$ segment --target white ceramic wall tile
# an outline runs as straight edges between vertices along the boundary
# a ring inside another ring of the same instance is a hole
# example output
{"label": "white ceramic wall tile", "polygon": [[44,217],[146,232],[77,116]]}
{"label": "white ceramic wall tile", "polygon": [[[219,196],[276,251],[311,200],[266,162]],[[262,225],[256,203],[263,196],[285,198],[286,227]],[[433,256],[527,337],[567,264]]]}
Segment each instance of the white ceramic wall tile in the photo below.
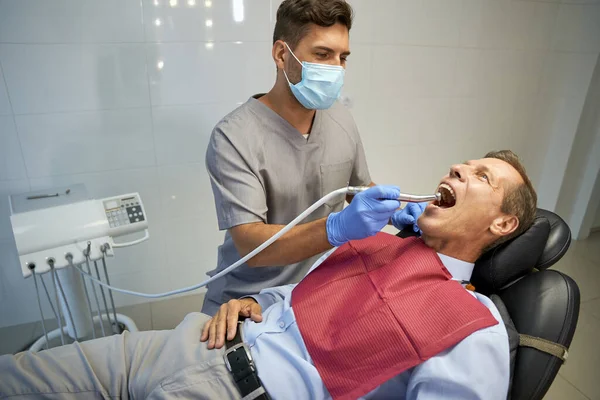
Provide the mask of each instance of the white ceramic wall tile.
{"label": "white ceramic wall tile", "polygon": [[19,141],[12,116],[0,116],[0,180],[19,179],[26,178],[25,164],[24,164]]}
{"label": "white ceramic wall tile", "polygon": [[207,218],[178,218],[167,221],[165,231],[165,240],[166,258],[168,262],[168,268],[171,274],[171,287],[177,288],[190,286],[202,282],[209,277],[205,274],[217,267],[217,260],[218,246],[223,243],[224,233],[218,231],[216,216],[214,212]]}
{"label": "white ceramic wall tile", "polygon": [[[12,113],[7,91],[6,90],[2,69],[0,66],[0,115],[8,115]],[[1,65],[1,58],[0,63]]]}
{"label": "white ceramic wall tile", "polygon": [[[473,152],[468,145],[457,140],[449,140],[428,147],[422,146],[408,146],[404,145],[396,146],[389,146],[381,145],[380,147],[367,150],[367,157],[373,180],[377,183],[398,185],[404,191],[418,193],[430,193],[436,188],[440,181],[448,172],[451,165],[455,163],[479,156],[480,152]],[[402,161],[398,163],[400,157]]]}
{"label": "white ceramic wall tile", "polygon": [[473,153],[470,157],[483,156],[487,151],[500,149],[511,149],[515,143],[510,132],[513,115],[513,104],[512,99],[497,97],[488,97],[474,98],[467,97],[452,99],[449,108],[449,118],[442,132],[437,135],[434,143],[442,143],[449,138],[456,138],[460,141],[471,143],[470,148]]}
{"label": "white ceramic wall tile", "polygon": [[541,85],[541,93],[551,96],[585,97],[590,83],[594,68],[598,58],[598,54],[583,54],[554,52],[548,54],[544,66],[543,77]]}
{"label": "white ceramic wall tile", "polygon": [[553,46],[554,50],[582,52],[593,52],[598,53],[600,50],[600,4],[561,4],[556,23],[556,27],[554,31]]}
{"label": "white ceramic wall tile", "polygon": [[355,18],[353,30],[351,34],[352,40],[358,43],[399,44],[438,46],[453,46],[459,43],[462,0],[382,0],[377,2],[377,6],[373,8],[373,2],[366,0],[354,0],[350,2],[355,11]]}
{"label": "white ceramic wall tile", "polygon": [[380,0],[377,7],[372,7],[372,3],[367,0],[356,0],[352,2],[357,16],[357,24],[361,26],[358,30],[358,35],[352,39],[362,43],[385,44],[394,44],[399,42],[398,36],[400,32],[397,28],[397,21],[400,10],[404,2],[403,0]]}
{"label": "white ceramic wall tile", "polygon": [[14,194],[25,193],[29,191],[29,182],[26,180],[13,180],[9,181],[0,181],[0,240],[5,240],[13,238],[11,223],[10,222],[10,208],[8,198],[9,195]]}
{"label": "white ceramic wall tile", "polygon": [[524,71],[519,70],[519,64],[520,60],[516,52],[509,50],[467,49],[455,49],[457,60],[456,73],[454,93],[459,96],[496,96],[506,98],[512,98],[516,93],[519,75]]}
{"label": "white ceramic wall tile", "polygon": [[551,44],[553,29],[555,25],[556,17],[559,9],[559,5],[554,3],[536,2],[516,1],[511,3],[510,10],[510,16],[508,32],[509,45],[513,48],[532,49],[548,49]]}
{"label": "white ceramic wall tile", "polygon": [[372,87],[370,95],[384,101],[392,102],[399,97],[409,96],[430,97],[448,97],[452,95],[456,64],[456,51],[450,48],[436,47],[388,46],[376,46],[372,51]]}
{"label": "white ceramic wall tile", "polygon": [[400,43],[404,43],[417,45],[446,46],[453,46],[459,43],[459,23],[462,6],[462,0],[410,0],[401,2],[400,13],[394,16],[398,19],[394,25],[399,32],[397,39]]}
{"label": "white ceramic wall tile", "polygon": [[167,218],[193,218],[201,217],[205,219],[213,218],[215,211],[215,207],[210,182],[204,163],[158,167],[161,197],[161,204]]}
{"label": "white ceramic wall tile", "polygon": [[463,5],[463,11],[459,22],[460,26],[460,45],[468,47],[493,48],[507,48],[510,44],[510,38],[511,2],[508,0],[464,0]]}
{"label": "white ceramic wall tile", "polygon": [[[528,2],[532,1],[550,3],[555,3],[566,2],[569,0],[514,0],[512,1],[519,2]],[[574,1],[580,1],[578,0],[571,0]],[[585,1],[587,0],[583,0],[581,1]],[[590,0],[593,1],[595,0]]]}
{"label": "white ceramic wall tile", "polygon": [[271,0],[270,19],[270,30],[271,34],[273,33],[276,21],[276,17],[278,9],[281,4],[283,0]]}
{"label": "white ceramic wall tile", "polygon": [[269,41],[272,36],[272,31],[270,27],[270,0],[217,0],[213,1],[197,0],[143,0],[146,40],[152,42],[203,41]]}
{"label": "white ceramic wall tile", "polygon": [[344,79],[343,94],[357,100],[359,97],[366,97],[363,94],[368,92],[371,87],[371,74],[373,58],[373,46],[358,44],[351,42],[350,46],[351,54],[348,59],[346,66],[346,71]]}
{"label": "white ceramic wall tile", "polygon": [[153,108],[153,123],[158,165],[167,165],[193,163],[203,163],[209,139],[213,129],[217,122],[236,108],[236,104],[219,103],[214,104],[187,106],[166,106]]}
{"label": "white ceramic wall tile", "polygon": [[378,148],[382,146],[420,146],[424,148],[431,144],[436,144],[441,137],[445,141],[450,108],[450,98],[423,97],[400,97],[389,101],[373,101],[369,110],[371,124],[363,134],[362,139],[365,146]]}
{"label": "white ceramic wall tile", "polygon": [[[373,23],[371,13],[374,11],[370,11],[368,1],[362,0],[348,0],[348,2],[354,10],[354,16],[352,28],[350,32],[350,39],[351,47],[353,48],[355,44],[374,43],[373,30]],[[274,25],[277,8],[281,2],[280,0],[273,0],[272,17]],[[375,10],[372,7],[371,10]]]}
{"label": "white ceramic wall tile", "polygon": [[[115,249],[115,254],[114,258],[109,259],[107,263],[107,268],[111,277],[115,274],[129,274],[137,273],[141,275],[145,275],[147,270],[164,268],[166,260],[164,242],[165,236],[162,228],[162,224],[151,218],[153,214],[149,210],[149,224],[150,240],[132,247]],[[125,242],[134,240],[140,238],[144,234],[142,232],[125,237],[121,237],[114,240],[117,242]]]}
{"label": "white ceramic wall tile", "polygon": [[544,68],[544,63],[546,59],[546,52],[542,51],[528,50],[515,50],[513,53],[515,65],[516,65],[514,72],[514,80],[516,83],[516,96],[539,94]]}
{"label": "white ceramic wall tile", "polygon": [[[374,142],[373,144],[365,143],[365,152],[372,180],[378,184],[383,184],[398,185],[403,191],[418,190],[418,188],[413,189],[414,183],[418,182],[421,171],[416,171],[416,174],[402,174],[400,171],[404,168],[396,162],[399,154],[402,154],[403,160],[402,165],[411,165],[404,160],[404,156],[410,156],[413,149],[403,146],[385,145],[381,143]],[[368,139],[363,136],[363,140]]]}
{"label": "white ceramic wall tile", "polygon": [[580,98],[569,98],[565,97],[549,98],[548,107],[545,112],[542,127],[548,134],[550,141],[545,157],[542,169],[543,173],[538,188],[538,207],[554,211],[556,206],[565,174],[573,142],[585,100],[585,95]]}
{"label": "white ceramic wall tile", "polygon": [[269,91],[275,81],[275,66],[271,56],[271,46],[268,42],[258,43],[244,42],[242,43],[180,43],[148,45],[147,49],[148,55],[151,95],[153,105],[175,105],[201,103],[232,102],[245,102],[252,94]]}
{"label": "white ceramic wall tile", "polygon": [[543,158],[546,153],[548,145],[548,133],[542,129],[546,99],[538,94],[518,95],[514,102],[513,113],[513,117],[510,129],[511,134],[514,139],[512,150],[516,152],[523,161],[529,175],[532,180],[537,184],[537,176],[540,168],[536,167],[543,162]]}
{"label": "white ceramic wall tile", "polygon": [[37,177],[150,166],[155,164],[155,159],[151,117],[149,108],[130,109],[107,111],[16,116],[16,120],[26,163],[30,177]]}
{"label": "white ceramic wall tile", "polygon": [[352,53],[347,62],[344,84],[340,101],[347,106],[353,116],[358,127],[366,133],[369,128],[369,106],[373,99],[372,96],[367,94],[371,92],[372,85],[371,78],[372,47],[368,45],[354,44],[351,42],[350,48]]}
{"label": "white ceramic wall tile", "polygon": [[44,113],[62,111],[91,110],[143,106],[149,105],[149,101],[144,49],[143,45],[87,45],[0,45],[0,56],[8,89],[15,114],[32,113]]}
{"label": "white ceramic wall tile", "polygon": [[143,33],[141,5],[139,0],[81,0],[77,1],[63,0],[49,2],[42,0],[0,0],[0,42],[21,43],[62,43],[85,42],[138,42],[143,41]]}

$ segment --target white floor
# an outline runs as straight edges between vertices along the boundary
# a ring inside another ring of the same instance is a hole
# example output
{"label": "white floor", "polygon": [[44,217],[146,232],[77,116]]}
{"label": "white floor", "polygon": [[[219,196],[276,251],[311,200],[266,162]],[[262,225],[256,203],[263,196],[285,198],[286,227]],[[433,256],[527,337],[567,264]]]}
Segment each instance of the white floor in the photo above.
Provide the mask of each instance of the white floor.
{"label": "white floor", "polygon": [[[554,268],[568,274],[578,283],[581,293],[581,307],[578,326],[571,346],[568,362],[564,365],[545,399],[550,400],[600,400],[600,232],[597,232],[585,241],[574,241],[569,251]],[[156,302],[121,308],[120,312],[134,319],[140,330],[157,330],[174,328],[187,313],[200,310],[203,298],[203,294],[182,297]],[[0,355],[16,352],[42,334],[41,323],[35,323],[0,329]]]}

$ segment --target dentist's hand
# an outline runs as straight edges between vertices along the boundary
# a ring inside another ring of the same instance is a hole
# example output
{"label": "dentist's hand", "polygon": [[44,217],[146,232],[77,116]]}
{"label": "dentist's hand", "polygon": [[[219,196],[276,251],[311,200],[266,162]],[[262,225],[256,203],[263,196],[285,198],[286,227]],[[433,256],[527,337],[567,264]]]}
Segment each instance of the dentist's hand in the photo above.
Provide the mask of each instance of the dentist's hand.
{"label": "dentist's hand", "polygon": [[227,333],[227,340],[232,340],[235,336],[237,329],[239,316],[249,317],[255,322],[262,322],[262,310],[260,305],[252,298],[243,298],[241,299],[232,299],[227,303],[222,305],[216,315],[205,324],[202,333],[200,341],[204,342],[208,340],[208,348],[212,349],[216,348],[219,349],[223,347],[225,343],[225,337]]}
{"label": "dentist's hand", "polygon": [[394,212],[400,207],[400,203],[397,199],[400,194],[400,189],[395,186],[378,185],[356,195],[354,197],[349,206],[340,212],[330,214],[326,222],[327,237],[330,244],[334,246],[340,246],[348,241],[362,239],[374,235],[387,225]]}
{"label": "dentist's hand", "polygon": [[401,210],[396,211],[392,216],[391,221],[394,227],[401,231],[412,224],[414,232],[419,232],[419,234],[423,234],[418,226],[417,221],[420,216],[423,212],[429,203],[427,202],[423,202],[421,203],[409,203]]}

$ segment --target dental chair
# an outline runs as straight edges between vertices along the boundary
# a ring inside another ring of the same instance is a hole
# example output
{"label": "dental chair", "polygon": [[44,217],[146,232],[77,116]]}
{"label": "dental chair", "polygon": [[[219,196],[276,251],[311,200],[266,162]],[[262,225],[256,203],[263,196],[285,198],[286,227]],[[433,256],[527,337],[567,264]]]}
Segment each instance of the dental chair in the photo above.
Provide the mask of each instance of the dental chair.
{"label": "dental chair", "polygon": [[[511,383],[508,399],[513,400],[540,400],[546,394],[568,354],[567,350],[571,343],[578,320],[580,301],[579,287],[570,277],[560,272],[548,269],[566,253],[571,241],[571,232],[566,223],[557,215],[546,210],[538,209],[536,218],[532,226],[521,235],[484,254],[476,263],[471,281],[478,292],[490,297],[499,309],[508,331],[511,354]],[[403,237],[411,236],[412,229],[405,229],[397,235]]]}

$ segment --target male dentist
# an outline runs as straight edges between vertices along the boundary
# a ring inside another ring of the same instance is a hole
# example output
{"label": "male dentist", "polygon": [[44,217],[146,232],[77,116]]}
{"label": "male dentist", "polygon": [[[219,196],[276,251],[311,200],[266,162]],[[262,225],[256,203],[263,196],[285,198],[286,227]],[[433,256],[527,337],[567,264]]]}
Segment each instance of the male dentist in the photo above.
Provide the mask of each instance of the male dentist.
{"label": "male dentist", "polygon": [[[332,191],[347,186],[373,186],[358,130],[349,112],[337,100],[342,89],[349,50],[349,32],[352,25],[353,11],[345,0],[285,0],[279,7],[274,31],[272,54],[277,70],[276,85],[266,94],[257,94],[221,120],[213,130],[206,156],[206,164],[211,180],[220,230],[227,230],[224,242],[219,248],[217,268],[208,274],[213,275],[237,261],[268,239],[320,198]],[[391,220],[399,230],[415,222],[424,207],[413,204],[401,211],[397,201],[389,199],[379,202],[375,211],[365,204],[353,204],[343,211],[344,199],[340,197],[329,202],[311,215],[306,223],[299,225],[238,269],[209,285],[201,311],[212,316],[229,300],[256,293],[265,288],[298,282],[323,252],[353,239],[361,239],[375,234]]]}

